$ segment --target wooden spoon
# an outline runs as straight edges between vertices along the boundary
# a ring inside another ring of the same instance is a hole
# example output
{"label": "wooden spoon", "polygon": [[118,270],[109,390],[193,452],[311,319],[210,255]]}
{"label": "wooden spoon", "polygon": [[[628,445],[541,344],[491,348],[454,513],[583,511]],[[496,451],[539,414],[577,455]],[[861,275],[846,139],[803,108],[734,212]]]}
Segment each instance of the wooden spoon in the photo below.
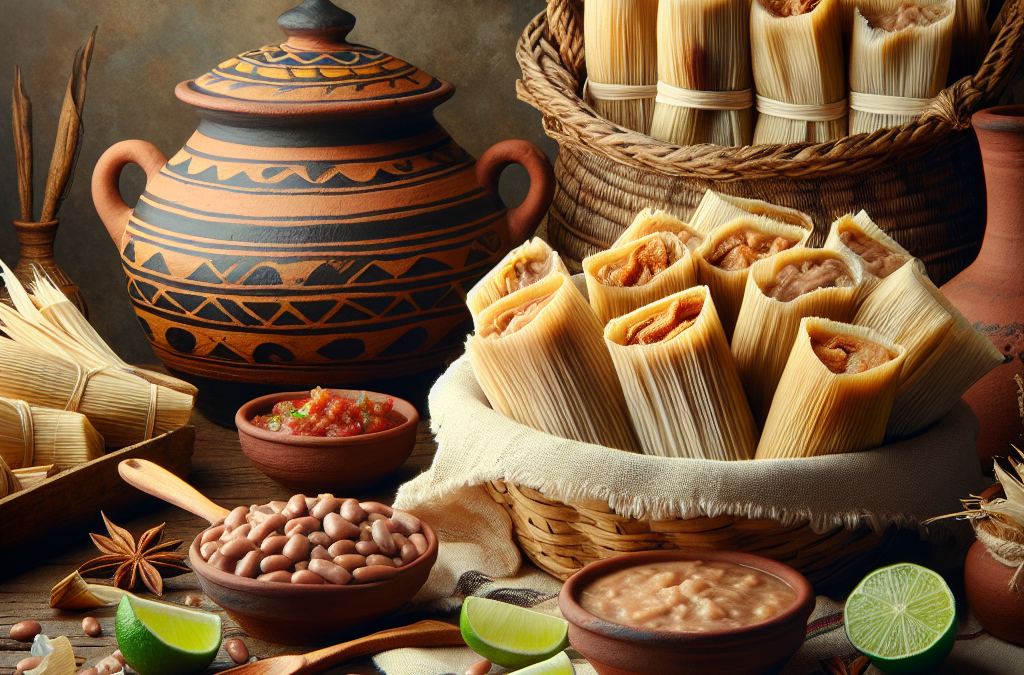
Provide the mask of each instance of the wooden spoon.
{"label": "wooden spoon", "polygon": [[230,510],[215,504],[179,477],[151,461],[140,459],[128,459],[120,462],[118,466],[119,473],[126,482],[140,490],[196,515],[212,524],[224,521]]}

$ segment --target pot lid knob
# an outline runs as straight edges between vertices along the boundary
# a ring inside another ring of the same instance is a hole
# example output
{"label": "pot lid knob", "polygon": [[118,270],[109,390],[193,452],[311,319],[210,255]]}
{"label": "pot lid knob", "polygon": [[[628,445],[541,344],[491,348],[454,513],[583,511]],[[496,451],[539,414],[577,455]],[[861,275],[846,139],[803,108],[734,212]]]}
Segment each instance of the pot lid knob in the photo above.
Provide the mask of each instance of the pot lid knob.
{"label": "pot lid knob", "polygon": [[354,15],[338,7],[329,0],[306,0],[302,4],[286,12],[279,17],[278,24],[288,36],[287,46],[300,51],[332,51],[346,43],[346,38],[355,26],[356,20]]}

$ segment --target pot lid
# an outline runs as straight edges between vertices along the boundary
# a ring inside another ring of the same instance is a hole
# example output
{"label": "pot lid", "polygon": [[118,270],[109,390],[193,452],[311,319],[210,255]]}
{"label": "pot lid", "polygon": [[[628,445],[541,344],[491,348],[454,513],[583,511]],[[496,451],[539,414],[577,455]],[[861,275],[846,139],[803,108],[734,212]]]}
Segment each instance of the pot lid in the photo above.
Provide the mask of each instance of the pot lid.
{"label": "pot lid", "polygon": [[355,25],[355,17],[327,0],[306,0],[302,4],[282,14],[277,22],[288,36],[287,42],[247,52],[225,61],[204,76],[178,84],[176,95],[185,102],[209,110],[268,116],[298,117],[331,114],[365,115],[424,106],[435,107],[455,94],[453,86],[397,58],[370,47],[349,43],[346,39]]}

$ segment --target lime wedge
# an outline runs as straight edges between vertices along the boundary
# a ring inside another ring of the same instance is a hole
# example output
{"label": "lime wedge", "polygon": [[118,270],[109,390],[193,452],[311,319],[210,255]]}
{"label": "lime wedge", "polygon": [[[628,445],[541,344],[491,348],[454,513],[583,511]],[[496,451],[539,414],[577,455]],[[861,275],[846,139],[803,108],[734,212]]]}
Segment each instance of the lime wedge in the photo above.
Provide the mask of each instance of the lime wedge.
{"label": "lime wedge", "polygon": [[214,661],[221,642],[221,618],[215,614],[125,595],[120,601],[115,619],[115,632],[118,644],[127,664],[141,675],[187,675],[204,671]]}
{"label": "lime wedge", "polygon": [[521,670],[515,671],[509,675],[575,675],[575,670],[569,658],[563,650],[553,657],[545,661],[533,665]]}
{"label": "lime wedge", "polygon": [[951,654],[956,639],[956,614],[953,594],[940,576],[931,570],[912,564],[899,564],[877,570],[868,575],[849,596],[845,610],[845,625],[847,634],[853,646],[865,654],[876,667],[889,675],[909,675],[933,671]]}
{"label": "lime wedge", "polygon": [[[467,597],[463,605],[460,620],[461,633],[468,646],[480,655],[501,666],[511,669],[519,669],[546,661],[568,647],[567,633],[569,624],[564,620],[498,601],[477,597]],[[561,673],[561,670],[541,670],[536,673]]]}

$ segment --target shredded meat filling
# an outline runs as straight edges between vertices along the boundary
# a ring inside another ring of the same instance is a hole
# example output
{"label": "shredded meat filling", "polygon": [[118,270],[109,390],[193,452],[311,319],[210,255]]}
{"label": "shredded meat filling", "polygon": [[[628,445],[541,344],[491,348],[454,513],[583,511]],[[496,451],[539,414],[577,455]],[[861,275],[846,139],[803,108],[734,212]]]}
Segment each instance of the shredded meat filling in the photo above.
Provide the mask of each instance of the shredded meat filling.
{"label": "shredded meat filling", "polygon": [[492,325],[485,327],[481,332],[481,337],[488,338],[499,338],[513,334],[521,330],[534,320],[553,298],[554,294],[549,295],[538,298],[518,307],[509,309],[503,312],[496,317]]}
{"label": "shredded meat filling", "polygon": [[812,338],[811,344],[814,352],[824,365],[837,374],[857,374],[881,366],[896,357],[885,347],[870,340],[853,336],[840,334],[827,338]]}
{"label": "shredded meat filling", "polygon": [[783,237],[763,233],[751,228],[744,228],[722,239],[710,254],[706,256],[707,261],[717,267],[726,271],[737,271],[747,269],[757,261],[774,255],[790,248],[795,243]]}
{"label": "shredded meat filling", "polygon": [[904,1],[900,6],[890,11],[875,16],[868,21],[869,26],[874,29],[879,29],[889,32],[895,32],[918,26],[928,26],[944,18],[949,13],[946,8],[938,6],[920,5]]}
{"label": "shredded meat filling", "polygon": [[676,262],[675,255],[666,244],[663,237],[658,237],[632,251],[627,259],[606,265],[599,270],[597,277],[604,284],[610,286],[629,287],[642,286],[648,283],[656,276]]}
{"label": "shredded meat filling", "polygon": [[834,258],[826,258],[819,260],[807,260],[800,265],[790,264],[785,266],[777,273],[775,278],[764,290],[765,294],[781,302],[790,302],[803,295],[825,288],[844,288],[854,286],[854,281],[846,265]]}
{"label": "shredded meat filling", "polygon": [[816,8],[821,0],[766,0],[764,6],[775,15],[779,17],[785,17],[796,16],[811,12]]}
{"label": "shredded meat filling", "polygon": [[849,229],[840,231],[840,240],[863,261],[865,268],[878,278],[884,279],[899,269],[909,260],[908,256],[891,250],[879,242],[855,230]]}
{"label": "shredded meat filling", "polygon": [[684,302],[680,299],[676,299],[666,310],[635,325],[630,327],[627,332],[625,342],[626,346],[655,344],[672,340],[695,324],[703,307],[703,302]]}
{"label": "shredded meat filling", "polygon": [[546,278],[551,270],[551,259],[538,260],[522,258],[515,261],[507,270],[506,283],[506,289],[508,294],[518,291]]}

